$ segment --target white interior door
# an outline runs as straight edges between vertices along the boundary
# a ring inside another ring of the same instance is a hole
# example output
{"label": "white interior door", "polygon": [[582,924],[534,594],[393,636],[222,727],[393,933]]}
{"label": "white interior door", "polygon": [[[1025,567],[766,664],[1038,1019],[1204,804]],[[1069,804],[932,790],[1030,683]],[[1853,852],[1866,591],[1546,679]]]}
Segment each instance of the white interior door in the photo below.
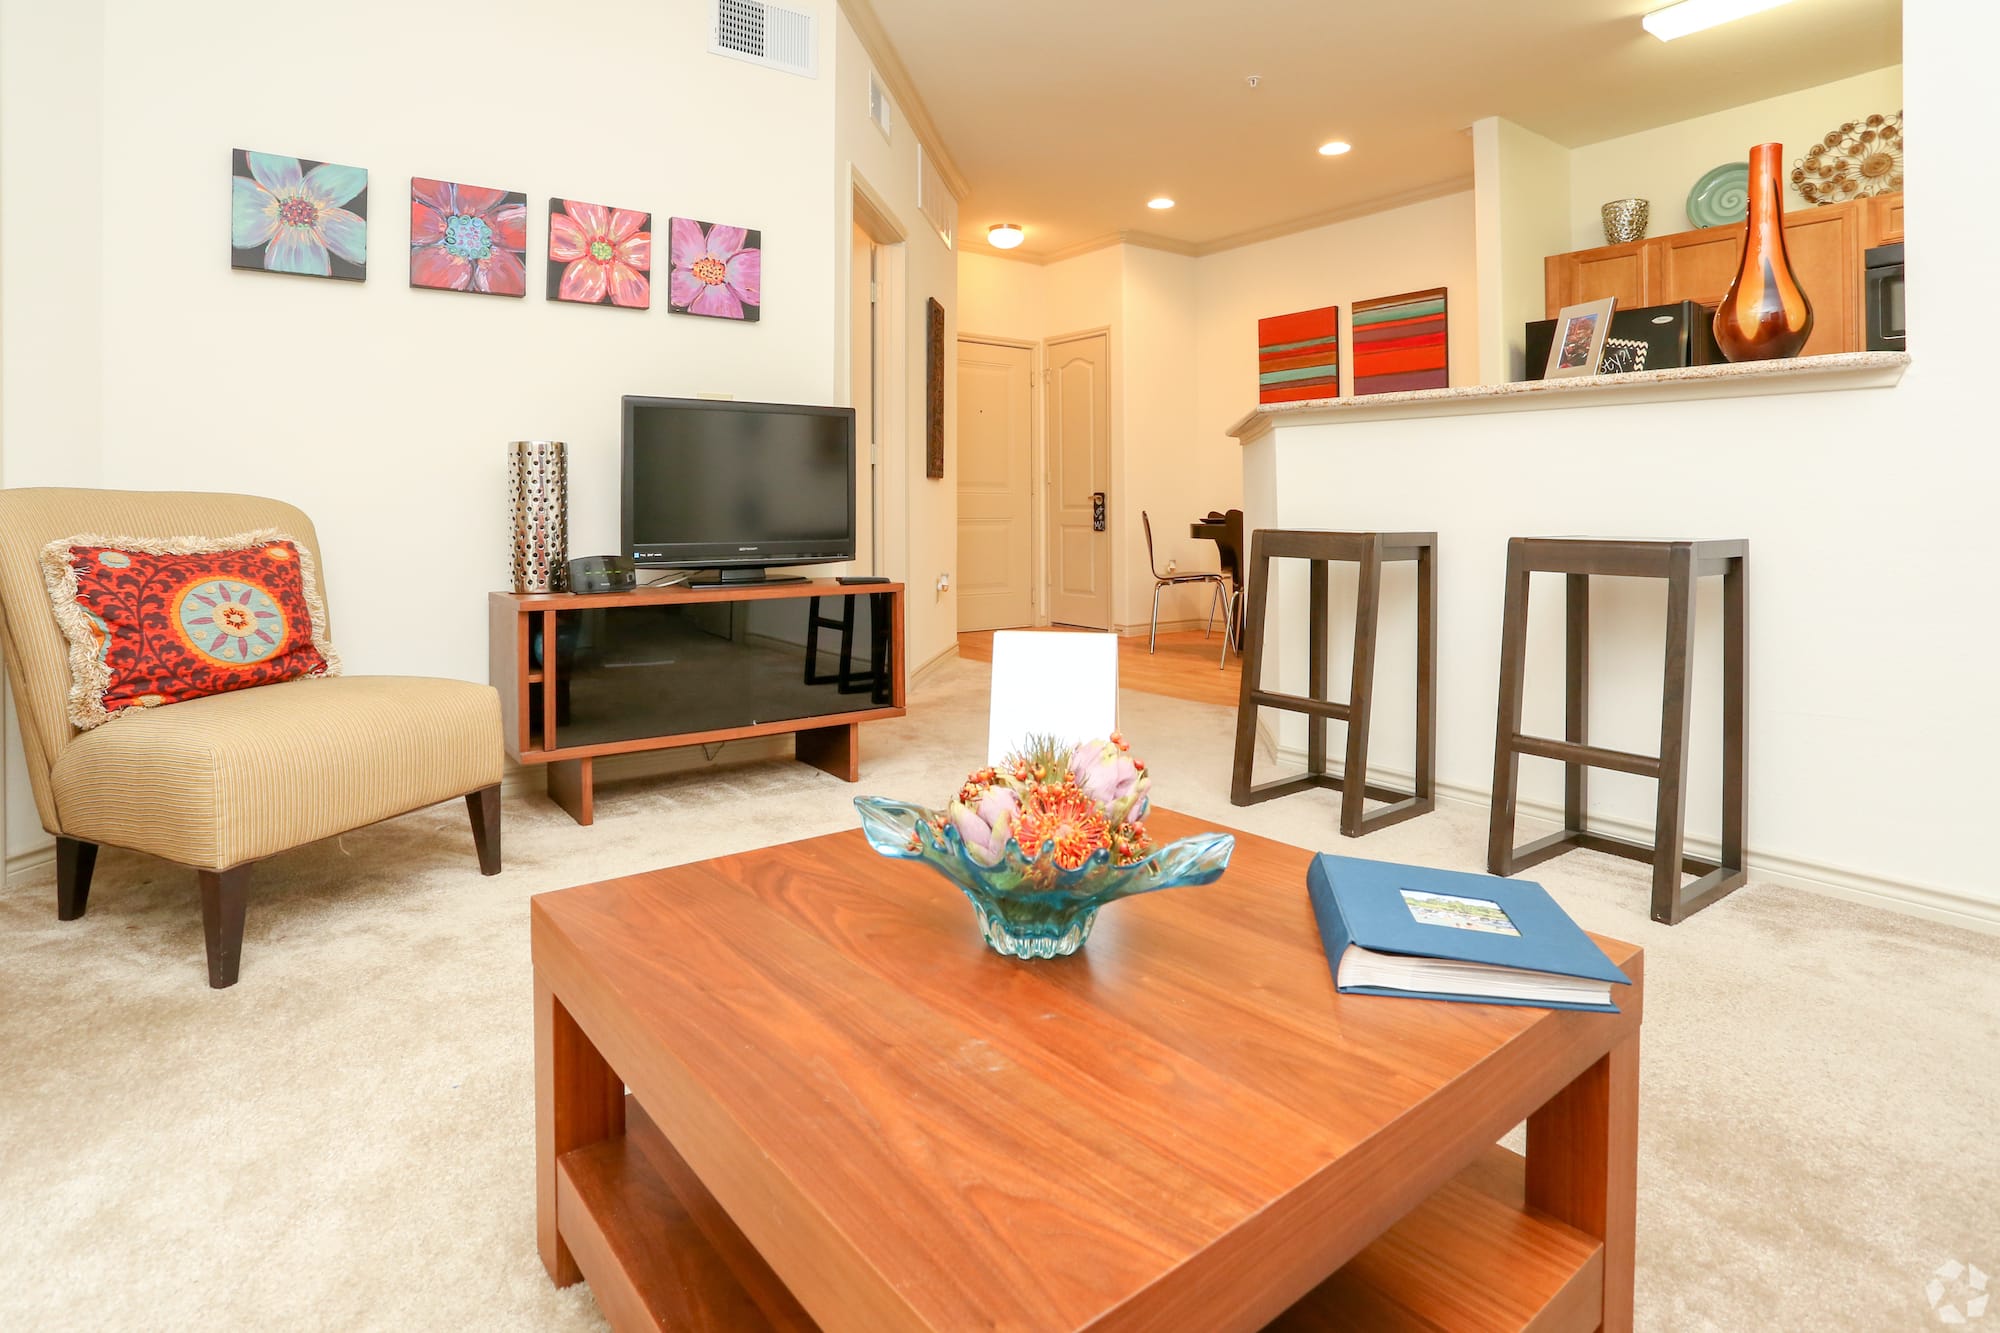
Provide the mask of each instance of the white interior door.
{"label": "white interior door", "polygon": [[1047,344],[1046,388],[1048,481],[1046,489],[1049,593],[1048,614],[1053,623],[1102,629],[1112,628],[1111,532],[1099,528],[1097,514],[1103,513],[1103,529],[1109,528],[1110,422],[1108,335],[1097,333]]}
{"label": "white interior door", "polygon": [[961,631],[1017,628],[1034,624],[1033,474],[1031,437],[1032,355],[1029,348],[961,340],[958,353],[958,626]]}

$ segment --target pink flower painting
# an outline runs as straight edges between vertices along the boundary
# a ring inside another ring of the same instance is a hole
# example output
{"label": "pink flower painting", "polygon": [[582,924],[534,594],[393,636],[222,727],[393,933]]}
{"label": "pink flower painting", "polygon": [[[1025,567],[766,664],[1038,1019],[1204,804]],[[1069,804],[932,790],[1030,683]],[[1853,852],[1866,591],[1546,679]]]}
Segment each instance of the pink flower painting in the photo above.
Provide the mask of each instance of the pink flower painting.
{"label": "pink flower painting", "polygon": [[410,280],[411,286],[521,297],[526,293],[526,194],[415,177],[411,183],[411,243]]}
{"label": "pink flower painting", "polygon": [[546,295],[551,300],[644,309],[650,306],[650,214],[557,198],[551,198]]}
{"label": "pink flower painting", "polygon": [[754,322],[761,317],[761,231],[672,217],[671,222],[669,309],[678,313]]}
{"label": "pink flower painting", "polygon": [[366,169],[238,149],[232,154],[232,268],[365,281],[367,250],[366,218],[368,175]]}

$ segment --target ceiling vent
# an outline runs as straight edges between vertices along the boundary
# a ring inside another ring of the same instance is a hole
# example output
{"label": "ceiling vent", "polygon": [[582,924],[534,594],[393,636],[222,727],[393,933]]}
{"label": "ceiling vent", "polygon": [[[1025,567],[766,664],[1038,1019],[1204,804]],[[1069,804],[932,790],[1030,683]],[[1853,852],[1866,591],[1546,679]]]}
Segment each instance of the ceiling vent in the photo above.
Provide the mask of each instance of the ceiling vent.
{"label": "ceiling vent", "polygon": [[715,0],[710,52],[811,78],[817,78],[817,42],[816,19],[813,14],[757,0]]}
{"label": "ceiling vent", "polygon": [[918,146],[918,208],[921,214],[929,220],[948,248],[953,247],[957,220],[957,202],[946,185],[943,177],[920,142]]}

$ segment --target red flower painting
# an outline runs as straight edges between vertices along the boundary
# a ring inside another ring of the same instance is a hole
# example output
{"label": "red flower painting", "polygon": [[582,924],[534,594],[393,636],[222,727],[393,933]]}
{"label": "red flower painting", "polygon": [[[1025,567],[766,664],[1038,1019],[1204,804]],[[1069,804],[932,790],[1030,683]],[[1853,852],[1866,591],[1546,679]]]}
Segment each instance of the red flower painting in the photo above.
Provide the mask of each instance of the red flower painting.
{"label": "red flower painting", "polygon": [[525,296],[526,194],[415,177],[411,184],[411,248],[410,281],[412,286],[520,297]]}
{"label": "red flower painting", "polygon": [[557,198],[550,199],[548,299],[646,309],[650,304],[650,214]]}

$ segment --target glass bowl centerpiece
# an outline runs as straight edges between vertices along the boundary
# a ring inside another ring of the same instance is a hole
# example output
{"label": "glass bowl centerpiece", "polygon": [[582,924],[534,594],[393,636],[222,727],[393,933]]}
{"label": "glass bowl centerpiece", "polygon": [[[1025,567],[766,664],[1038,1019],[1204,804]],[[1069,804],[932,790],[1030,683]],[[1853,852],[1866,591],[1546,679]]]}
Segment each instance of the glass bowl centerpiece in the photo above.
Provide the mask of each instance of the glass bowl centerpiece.
{"label": "glass bowl centerpiece", "polygon": [[879,797],[856,797],[866,837],[880,855],[924,862],[956,885],[972,903],[985,939],[998,953],[1026,959],[1065,956],[1082,947],[1102,906],[1117,899],[1177,886],[1211,883],[1226,869],[1235,844],[1232,834],[1208,832],[1155,848],[1143,822],[1149,806],[1150,776],[1116,734],[1075,746],[1038,737],[997,765],[972,772],[944,811]]}

